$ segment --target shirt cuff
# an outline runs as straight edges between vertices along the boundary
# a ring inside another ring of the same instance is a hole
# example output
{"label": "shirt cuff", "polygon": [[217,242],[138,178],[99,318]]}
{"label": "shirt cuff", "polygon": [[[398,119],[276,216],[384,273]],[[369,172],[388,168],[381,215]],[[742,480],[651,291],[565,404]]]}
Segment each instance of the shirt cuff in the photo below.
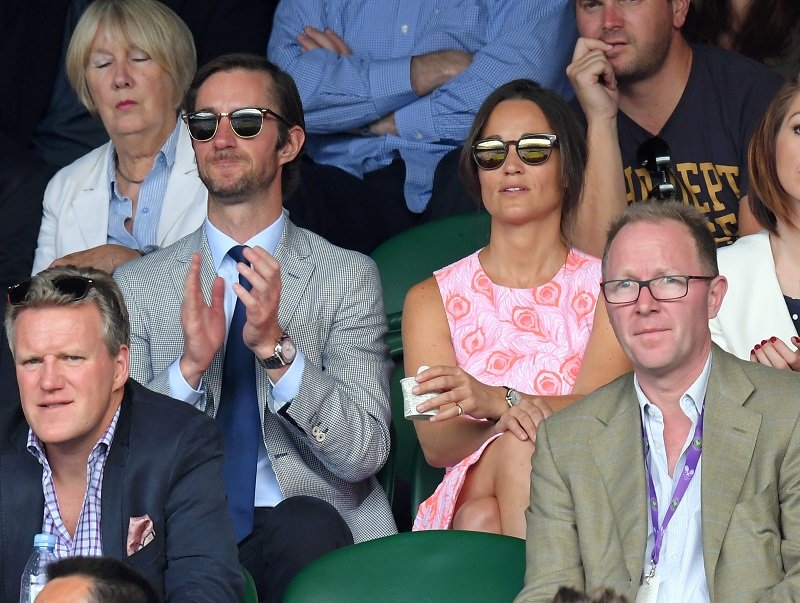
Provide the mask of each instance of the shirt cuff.
{"label": "shirt cuff", "polygon": [[369,70],[369,78],[371,95],[373,99],[376,112],[382,117],[392,112],[398,107],[412,102],[417,98],[411,87],[410,70],[411,57],[410,56],[371,62]]}
{"label": "shirt cuff", "polygon": [[431,101],[431,96],[427,95],[411,104],[401,108],[395,112],[395,121],[398,134],[404,140],[435,142],[439,141],[440,137],[435,127]]}
{"label": "shirt cuff", "polygon": [[277,382],[270,381],[273,387],[272,391],[274,407],[273,412],[276,412],[296,397],[299,391],[304,370],[305,360],[303,353],[298,349],[294,360],[287,371],[283,374]]}
{"label": "shirt cuff", "polygon": [[[170,396],[177,399],[193,405],[201,411],[205,410],[206,399],[204,393],[204,389],[196,390],[187,383],[180,370],[179,362],[181,358],[177,358],[170,366],[168,370],[168,380]],[[201,378],[200,388],[202,388],[203,383]]]}

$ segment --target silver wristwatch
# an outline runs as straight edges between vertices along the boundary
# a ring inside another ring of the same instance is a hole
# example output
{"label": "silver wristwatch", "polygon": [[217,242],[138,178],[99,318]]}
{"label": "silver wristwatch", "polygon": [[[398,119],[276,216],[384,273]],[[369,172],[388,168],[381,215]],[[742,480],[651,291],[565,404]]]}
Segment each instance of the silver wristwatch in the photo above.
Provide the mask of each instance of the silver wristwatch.
{"label": "silver wristwatch", "polygon": [[274,369],[283,367],[291,364],[294,360],[296,356],[296,347],[290,336],[286,333],[284,333],[277,341],[274,348],[274,354],[270,357],[263,359],[256,357],[260,366],[266,369]]}
{"label": "silver wristwatch", "polygon": [[503,386],[506,390],[505,399],[510,408],[519,405],[522,399],[522,395],[516,390],[507,386]]}

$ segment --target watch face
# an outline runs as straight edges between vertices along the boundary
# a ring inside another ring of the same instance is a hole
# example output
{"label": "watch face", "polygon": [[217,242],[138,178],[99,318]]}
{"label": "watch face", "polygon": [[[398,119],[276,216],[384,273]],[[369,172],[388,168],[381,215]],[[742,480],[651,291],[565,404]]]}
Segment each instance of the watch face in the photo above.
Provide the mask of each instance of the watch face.
{"label": "watch face", "polygon": [[517,391],[513,389],[509,389],[507,395],[507,399],[510,405],[514,406],[518,405],[521,401],[521,394]]}
{"label": "watch face", "polygon": [[287,336],[282,339],[280,346],[280,353],[285,363],[288,364],[292,362],[295,358],[296,354],[296,347],[292,339]]}

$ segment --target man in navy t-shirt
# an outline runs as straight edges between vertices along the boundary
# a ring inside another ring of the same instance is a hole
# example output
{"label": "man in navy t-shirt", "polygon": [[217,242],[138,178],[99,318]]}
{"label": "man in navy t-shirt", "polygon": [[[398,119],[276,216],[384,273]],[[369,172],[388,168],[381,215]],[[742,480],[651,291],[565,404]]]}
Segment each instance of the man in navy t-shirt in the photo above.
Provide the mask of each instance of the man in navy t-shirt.
{"label": "man in navy t-shirt", "polygon": [[576,17],[580,35],[568,73],[586,120],[589,151],[584,197],[574,243],[579,247],[598,256],[602,252],[608,224],[629,202],[673,197],[698,208],[705,217],[718,245],[730,244],[738,236],[759,230],[746,203],[748,183],[746,157],[750,136],[783,80],[758,63],[718,48],[688,45],[681,33],[690,0],[637,0],[629,3],[615,0],[576,0]]}

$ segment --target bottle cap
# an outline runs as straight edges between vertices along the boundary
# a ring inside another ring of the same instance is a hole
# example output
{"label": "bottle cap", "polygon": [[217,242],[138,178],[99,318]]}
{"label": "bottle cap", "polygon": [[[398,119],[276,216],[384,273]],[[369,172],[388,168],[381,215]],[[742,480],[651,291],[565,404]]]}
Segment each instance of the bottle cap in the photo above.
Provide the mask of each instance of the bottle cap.
{"label": "bottle cap", "polygon": [[56,542],[56,536],[52,534],[37,534],[34,538],[34,548],[55,548]]}

